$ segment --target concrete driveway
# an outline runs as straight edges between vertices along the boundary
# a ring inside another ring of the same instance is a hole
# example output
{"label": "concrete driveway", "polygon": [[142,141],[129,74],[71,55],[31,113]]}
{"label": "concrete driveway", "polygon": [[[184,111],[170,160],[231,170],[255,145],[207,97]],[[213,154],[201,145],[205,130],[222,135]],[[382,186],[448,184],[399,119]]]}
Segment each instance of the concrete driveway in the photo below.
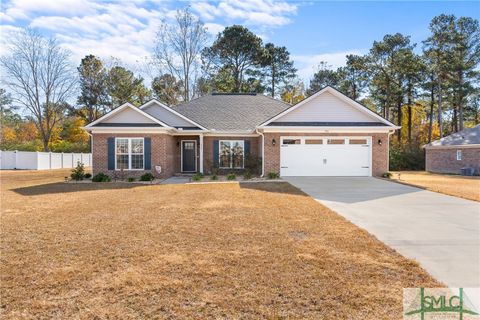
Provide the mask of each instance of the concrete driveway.
{"label": "concrete driveway", "polygon": [[374,178],[350,177],[289,177],[284,179],[325,205],[372,234],[404,256],[418,261],[430,274],[450,287],[480,287],[480,203]]}

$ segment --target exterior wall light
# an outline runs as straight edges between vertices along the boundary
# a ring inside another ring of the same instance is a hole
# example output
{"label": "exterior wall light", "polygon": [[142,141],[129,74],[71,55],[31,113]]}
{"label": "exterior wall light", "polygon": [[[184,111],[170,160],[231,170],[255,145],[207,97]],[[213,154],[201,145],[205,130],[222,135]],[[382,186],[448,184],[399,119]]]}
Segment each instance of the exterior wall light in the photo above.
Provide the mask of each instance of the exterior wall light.
{"label": "exterior wall light", "polygon": [[382,140],[380,139],[378,139],[378,145],[382,146],[380,145],[382,145]]}
{"label": "exterior wall light", "polygon": [[274,137],[272,140],[272,145],[275,146],[276,145],[276,141]]}

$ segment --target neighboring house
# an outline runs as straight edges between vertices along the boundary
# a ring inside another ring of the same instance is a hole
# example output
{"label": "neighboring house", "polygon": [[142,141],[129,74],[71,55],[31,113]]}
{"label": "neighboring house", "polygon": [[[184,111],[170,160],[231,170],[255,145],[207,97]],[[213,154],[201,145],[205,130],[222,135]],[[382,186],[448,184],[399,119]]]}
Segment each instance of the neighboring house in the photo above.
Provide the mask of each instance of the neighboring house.
{"label": "neighboring house", "polygon": [[475,127],[463,130],[440,139],[432,142],[424,146],[426,154],[426,171],[440,173],[445,173],[460,174],[462,168],[472,168],[478,175],[480,172],[480,125],[475,126]]}
{"label": "neighboring house", "polygon": [[261,160],[259,170],[263,174],[274,172],[284,176],[379,176],[388,170],[389,135],[399,128],[331,87],[327,87],[293,106],[260,94],[210,94],[173,107],[169,107],[155,100],[150,101],[138,108],[126,103],[84,127],[92,136],[93,170],[94,174],[101,172],[113,175],[123,169],[128,177],[140,175],[151,171],[156,177],[163,178],[179,173],[211,172],[214,167],[224,172],[242,171],[252,158]]}

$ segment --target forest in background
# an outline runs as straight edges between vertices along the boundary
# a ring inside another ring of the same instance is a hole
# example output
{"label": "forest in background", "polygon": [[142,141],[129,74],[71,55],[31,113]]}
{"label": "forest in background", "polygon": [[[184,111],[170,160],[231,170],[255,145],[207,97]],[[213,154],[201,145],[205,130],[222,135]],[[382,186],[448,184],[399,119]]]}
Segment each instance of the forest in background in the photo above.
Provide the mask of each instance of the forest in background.
{"label": "forest in background", "polygon": [[295,104],[329,84],[402,128],[391,137],[391,169],[423,169],[424,162],[422,145],[446,135],[480,124],[480,88],[479,83],[480,31],[478,19],[443,14],[434,17],[429,26],[429,37],[420,43],[412,43],[409,36],[398,33],[386,35],[375,41],[366,55],[347,55],[345,67],[334,69],[325,62],[319,60],[317,69],[307,86],[298,76],[288,49],[273,43],[263,43],[262,39],[242,25],[228,26],[211,41],[203,24],[187,7],[178,11],[174,20],[163,23],[159,28],[153,52],[134,72],[114,58],[105,61],[93,55],[86,55],[77,66],[72,65],[70,53],[61,47],[55,39],[45,38],[34,30],[28,29],[9,40],[9,54],[0,58],[2,77],[0,92],[1,118],[1,136],[0,149],[66,152],[86,152],[90,151],[88,135],[80,128],[125,102],[130,102],[138,106],[153,98],[172,106],[212,92],[254,92],[267,95]]}

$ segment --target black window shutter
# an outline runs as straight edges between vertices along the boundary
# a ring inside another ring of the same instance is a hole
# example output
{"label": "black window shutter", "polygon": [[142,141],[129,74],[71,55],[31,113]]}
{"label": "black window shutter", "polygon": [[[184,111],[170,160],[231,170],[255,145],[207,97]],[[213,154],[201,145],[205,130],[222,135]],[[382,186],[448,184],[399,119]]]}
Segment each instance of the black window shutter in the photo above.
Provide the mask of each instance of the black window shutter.
{"label": "black window shutter", "polygon": [[108,170],[115,170],[115,139],[114,137],[110,137],[107,139],[108,149]]}
{"label": "black window shutter", "polygon": [[219,140],[214,140],[213,143],[213,163],[214,167],[218,167],[219,165]]}
{"label": "black window shutter", "polygon": [[145,137],[144,140],[144,154],[145,170],[151,170],[151,138],[149,137]]}
{"label": "black window shutter", "polygon": [[244,140],[244,152],[246,157],[248,157],[250,154],[250,140]]}

